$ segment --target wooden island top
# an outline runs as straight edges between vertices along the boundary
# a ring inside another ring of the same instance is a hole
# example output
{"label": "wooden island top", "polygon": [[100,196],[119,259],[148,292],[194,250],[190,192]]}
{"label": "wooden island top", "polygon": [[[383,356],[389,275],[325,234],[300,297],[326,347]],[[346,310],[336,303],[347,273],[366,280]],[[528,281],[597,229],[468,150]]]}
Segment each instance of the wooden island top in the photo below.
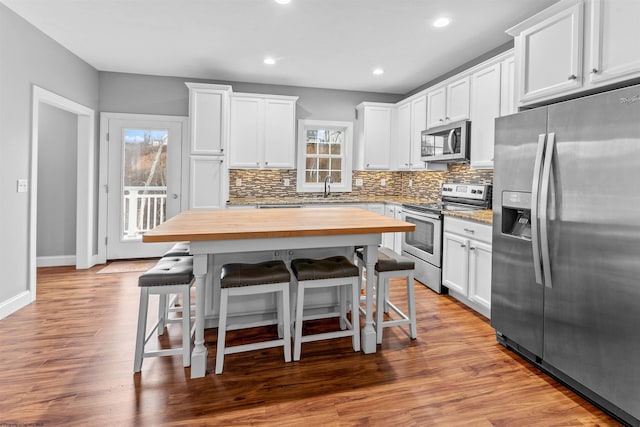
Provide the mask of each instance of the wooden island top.
{"label": "wooden island top", "polygon": [[233,209],[184,211],[143,235],[143,242],[200,241],[313,236],[361,234],[393,232],[410,232],[415,230],[416,225],[354,207],[332,207],[330,208],[282,208],[235,210]]}

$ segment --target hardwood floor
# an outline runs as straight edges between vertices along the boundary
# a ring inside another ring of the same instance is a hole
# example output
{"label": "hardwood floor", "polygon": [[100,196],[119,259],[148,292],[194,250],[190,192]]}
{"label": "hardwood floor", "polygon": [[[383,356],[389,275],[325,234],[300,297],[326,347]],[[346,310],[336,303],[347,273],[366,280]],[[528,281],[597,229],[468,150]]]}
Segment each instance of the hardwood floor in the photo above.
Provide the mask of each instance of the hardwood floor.
{"label": "hardwood floor", "polygon": [[[448,296],[439,296],[417,283],[418,339],[412,342],[399,328],[386,329],[384,342],[373,355],[352,352],[349,338],[304,344],[301,361],[285,365],[280,348],[226,356],[223,375],[213,376],[216,330],[207,330],[206,339],[209,349],[208,376],[191,381],[189,368],[183,368],[181,357],[145,359],[141,374],[133,375],[133,359],[138,303],[137,273],[95,274],[102,266],[82,271],[64,267],[38,269],[37,302],[0,321],[0,425],[15,423],[39,423],[44,426],[157,426],[161,425],[310,426],[388,425],[405,426],[487,426],[618,425],[613,419],[497,343],[488,321]],[[180,325],[172,325],[160,343],[180,340]],[[252,333],[229,332],[230,339],[251,340]],[[265,328],[257,333],[273,333],[273,328]],[[402,290],[403,286],[392,286],[392,293]]]}

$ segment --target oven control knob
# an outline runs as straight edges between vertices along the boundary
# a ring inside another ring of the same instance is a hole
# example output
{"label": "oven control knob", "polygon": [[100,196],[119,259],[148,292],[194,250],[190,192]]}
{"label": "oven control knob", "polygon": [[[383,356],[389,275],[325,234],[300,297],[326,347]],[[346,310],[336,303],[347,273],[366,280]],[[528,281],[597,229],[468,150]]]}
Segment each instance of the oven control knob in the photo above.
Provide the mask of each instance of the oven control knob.
{"label": "oven control knob", "polygon": [[477,194],[481,194],[484,192],[481,190],[477,190]]}
{"label": "oven control knob", "polygon": [[477,190],[471,190],[472,195],[473,194],[476,194],[477,192]]}

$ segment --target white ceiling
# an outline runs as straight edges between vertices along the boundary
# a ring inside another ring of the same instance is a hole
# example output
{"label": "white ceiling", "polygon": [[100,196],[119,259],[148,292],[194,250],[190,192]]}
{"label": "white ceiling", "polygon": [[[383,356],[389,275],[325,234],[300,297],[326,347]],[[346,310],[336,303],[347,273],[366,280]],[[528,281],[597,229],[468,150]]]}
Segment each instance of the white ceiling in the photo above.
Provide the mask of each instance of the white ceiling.
{"label": "white ceiling", "polygon": [[[558,0],[291,0],[291,4],[281,5],[272,0],[0,0],[5,5],[98,70],[155,75],[404,94],[511,40],[503,31]],[[449,16],[453,21],[447,28],[438,29],[430,23],[441,15]],[[262,63],[266,56],[276,57],[277,64],[269,66]],[[372,71],[376,66],[384,69],[384,75],[374,76]]]}

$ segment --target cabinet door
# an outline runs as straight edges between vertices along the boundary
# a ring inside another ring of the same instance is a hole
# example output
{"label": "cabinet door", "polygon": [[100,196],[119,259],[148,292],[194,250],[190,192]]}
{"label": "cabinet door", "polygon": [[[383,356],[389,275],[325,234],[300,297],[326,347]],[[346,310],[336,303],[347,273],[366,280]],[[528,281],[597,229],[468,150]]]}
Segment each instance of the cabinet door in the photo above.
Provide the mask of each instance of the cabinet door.
{"label": "cabinet door", "polygon": [[231,99],[231,114],[230,137],[229,159],[230,167],[249,168],[255,168],[260,167],[260,162],[263,156],[262,151],[263,122],[262,107],[262,100],[259,98],[237,97]]}
{"label": "cabinet door", "polygon": [[392,109],[385,107],[365,107],[364,130],[364,165],[366,169],[382,170],[390,168],[391,118]]}
{"label": "cabinet door", "polygon": [[410,152],[410,156],[409,165],[412,170],[423,169],[425,168],[425,163],[421,159],[421,132],[427,128],[427,99],[425,95],[411,101],[411,129]]}
{"label": "cabinet door", "polygon": [[[382,246],[390,249],[394,250],[394,232],[382,233]],[[395,218],[395,213],[396,207],[392,205],[384,205],[384,215],[391,218]]]}
{"label": "cabinet door", "polygon": [[222,158],[214,156],[191,156],[190,163],[190,180],[189,209],[211,209],[224,208],[226,201],[225,186],[225,171]]}
{"label": "cabinet door", "polygon": [[527,29],[523,30],[516,42],[516,49],[518,53],[519,73],[521,77],[520,88],[520,99],[522,103],[529,101],[570,92],[582,86],[582,42],[583,20],[583,4],[579,2],[570,7]]}
{"label": "cabinet door", "polygon": [[443,256],[442,279],[443,285],[451,290],[459,293],[466,297],[468,293],[468,247],[467,240],[457,235],[445,232],[443,235]]}
{"label": "cabinet door", "polygon": [[465,77],[448,85],[447,84],[446,107],[445,123],[446,123],[469,119],[470,81],[470,77]]}
{"label": "cabinet door", "polygon": [[200,154],[219,155],[223,153],[224,147],[224,118],[225,100],[226,94],[219,92],[194,89],[190,89],[190,105],[191,147],[190,154]]}
{"label": "cabinet door", "polygon": [[473,168],[493,168],[494,146],[494,119],[500,115],[500,65],[499,63],[474,73],[472,77],[471,116],[472,125],[471,128],[470,163]]}
{"label": "cabinet door", "polygon": [[590,82],[594,84],[603,84],[626,79],[640,75],[640,26],[637,21],[640,16],[640,2],[636,0],[592,0],[591,12],[592,16],[592,29],[590,43],[591,47],[589,65],[586,71],[589,75]]}
{"label": "cabinet door", "polygon": [[427,129],[445,124],[446,104],[447,87],[443,87],[427,93]]}
{"label": "cabinet door", "polygon": [[268,168],[294,168],[295,160],[295,103],[288,100],[266,99],[264,101],[264,166]]}
{"label": "cabinet door", "polygon": [[395,169],[402,170],[406,170],[410,168],[411,150],[412,142],[411,115],[411,103],[408,102],[397,107],[397,118],[396,125],[397,139],[393,149]]}
{"label": "cabinet door", "polygon": [[511,56],[500,63],[501,69],[500,76],[501,76],[500,99],[500,116],[504,116],[516,113],[517,112],[516,103],[515,66],[515,56]]}
{"label": "cabinet door", "polygon": [[489,312],[491,301],[491,277],[492,255],[492,246],[479,242],[471,241],[469,249],[469,299],[479,304]]}

